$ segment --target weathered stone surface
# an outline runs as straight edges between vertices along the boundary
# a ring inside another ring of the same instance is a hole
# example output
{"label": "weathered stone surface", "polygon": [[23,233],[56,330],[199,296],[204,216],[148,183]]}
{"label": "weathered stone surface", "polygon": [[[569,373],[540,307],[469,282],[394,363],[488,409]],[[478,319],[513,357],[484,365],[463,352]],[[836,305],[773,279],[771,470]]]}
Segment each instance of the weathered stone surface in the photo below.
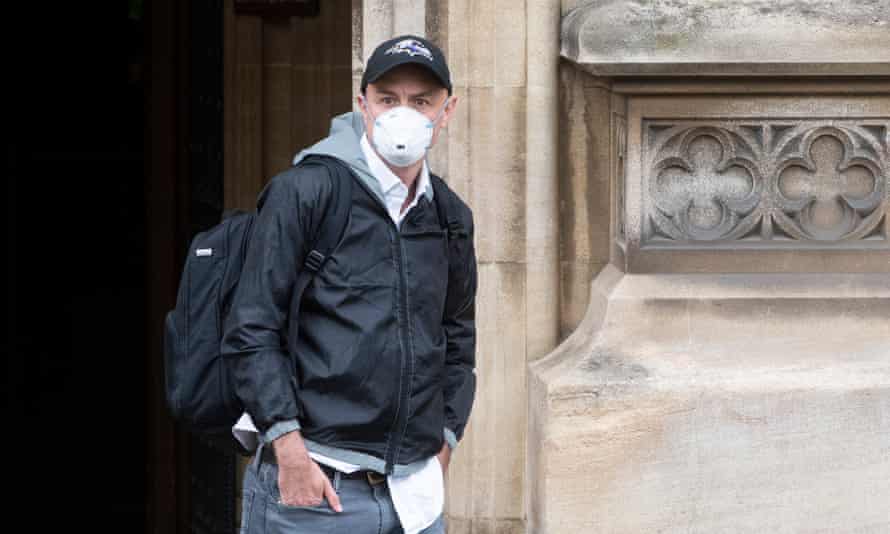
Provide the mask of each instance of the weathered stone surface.
{"label": "weathered stone surface", "polygon": [[610,199],[610,184],[615,153],[612,132],[608,126],[612,112],[611,97],[606,84],[590,83],[590,76],[567,63],[560,66],[560,107],[561,141],[559,149],[559,213],[560,309],[560,340],[572,332],[583,316],[587,305],[589,285],[594,275],[609,261],[611,204]]}
{"label": "weathered stone surface", "polygon": [[470,202],[473,207],[476,226],[481,230],[476,237],[477,259],[482,262],[495,261],[525,261],[525,171],[523,154],[525,149],[525,92],[523,88],[501,87],[488,88],[481,87],[469,89],[466,105],[472,110],[469,117],[470,163],[470,172],[475,181]]}
{"label": "weathered stone surface", "polygon": [[763,74],[819,75],[890,74],[890,7],[886,0],[865,0],[854,2],[843,0],[670,0],[657,1],[636,0],[593,0],[578,6],[564,17],[562,28],[562,55],[597,75],[684,74],[758,75]]}
{"label": "weathered stone surface", "polygon": [[595,280],[587,316],[573,335],[554,353],[531,366],[531,435],[534,440],[531,480],[535,483],[531,521],[536,532],[739,532],[886,532],[890,526],[890,371],[890,274],[625,275],[608,265]]}
{"label": "weathered stone surface", "polygon": [[526,266],[520,263],[484,263],[479,264],[479,293],[477,297],[477,391],[472,416],[463,439],[455,452],[448,476],[448,511],[450,517],[472,519],[518,518],[524,516],[523,479],[525,461],[526,383],[525,349],[526,345]]}

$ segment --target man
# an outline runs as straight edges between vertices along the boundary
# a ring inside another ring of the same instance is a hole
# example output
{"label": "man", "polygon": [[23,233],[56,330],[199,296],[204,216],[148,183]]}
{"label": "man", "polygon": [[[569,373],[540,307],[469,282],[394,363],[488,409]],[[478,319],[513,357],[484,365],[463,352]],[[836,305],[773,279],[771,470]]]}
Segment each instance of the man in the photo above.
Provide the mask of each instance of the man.
{"label": "man", "polygon": [[[243,481],[242,532],[443,533],[444,473],[469,417],[475,391],[475,299],[477,280],[472,211],[445,185],[463,230],[450,235],[439,224],[433,182],[425,157],[456,109],[449,70],[441,50],[423,38],[407,35],[381,43],[367,62],[357,103],[360,110],[334,118],[330,135],[294,158],[295,167],[269,180],[254,228],[241,279],[224,326],[223,353],[232,364],[236,391],[247,412],[235,431],[257,430],[261,443]],[[299,336],[284,340],[295,279],[308,251],[307,236],[316,235],[331,196],[331,177],[323,167],[298,165],[311,154],[333,157],[348,165],[354,179],[353,200],[343,237],[306,290],[298,313]]]}

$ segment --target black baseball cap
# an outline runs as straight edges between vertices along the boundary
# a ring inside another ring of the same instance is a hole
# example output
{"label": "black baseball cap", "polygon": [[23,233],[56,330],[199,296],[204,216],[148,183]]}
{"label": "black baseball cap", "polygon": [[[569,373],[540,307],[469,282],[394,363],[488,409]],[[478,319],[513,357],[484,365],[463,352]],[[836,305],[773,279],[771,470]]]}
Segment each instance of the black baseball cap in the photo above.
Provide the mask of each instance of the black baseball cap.
{"label": "black baseball cap", "polygon": [[361,82],[361,91],[364,93],[368,84],[373,83],[388,71],[397,66],[411,63],[420,65],[428,68],[447,90],[449,95],[453,94],[449,70],[444,56],[441,50],[431,42],[421,37],[412,35],[404,35],[393,38],[382,43],[376,48],[367,61]]}

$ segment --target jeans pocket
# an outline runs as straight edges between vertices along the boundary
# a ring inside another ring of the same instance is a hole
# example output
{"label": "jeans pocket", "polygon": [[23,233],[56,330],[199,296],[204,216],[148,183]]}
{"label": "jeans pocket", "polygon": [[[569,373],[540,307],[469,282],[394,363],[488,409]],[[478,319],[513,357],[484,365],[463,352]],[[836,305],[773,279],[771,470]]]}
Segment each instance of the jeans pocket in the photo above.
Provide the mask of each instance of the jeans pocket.
{"label": "jeans pocket", "polygon": [[316,505],[293,505],[285,504],[278,500],[276,502],[276,506],[281,513],[294,512],[311,512],[323,514],[334,514],[336,513],[331,507],[327,500],[323,498],[322,502]]}
{"label": "jeans pocket", "polygon": [[308,511],[325,514],[331,514],[336,513],[324,497],[319,504],[313,505],[294,505],[286,504],[281,501],[281,494],[278,479],[278,466],[273,463],[266,463],[262,466],[260,476],[262,485],[267,492],[269,501],[283,514]]}

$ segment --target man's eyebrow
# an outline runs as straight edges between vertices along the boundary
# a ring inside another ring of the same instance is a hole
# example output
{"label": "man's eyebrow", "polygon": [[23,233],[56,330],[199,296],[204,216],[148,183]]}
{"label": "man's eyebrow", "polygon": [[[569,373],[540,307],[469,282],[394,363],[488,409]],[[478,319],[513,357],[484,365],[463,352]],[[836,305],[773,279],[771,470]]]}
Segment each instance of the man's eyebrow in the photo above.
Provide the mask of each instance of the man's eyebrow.
{"label": "man's eyebrow", "polygon": [[439,89],[431,89],[417,94],[411,95],[409,95],[413,98],[424,97],[429,97],[435,94],[438,90]]}
{"label": "man's eyebrow", "polygon": [[[411,98],[429,97],[435,94],[438,90],[438,88],[435,88],[415,94],[407,95]],[[378,95],[387,96],[398,96],[397,92],[390,90],[377,88]]]}

